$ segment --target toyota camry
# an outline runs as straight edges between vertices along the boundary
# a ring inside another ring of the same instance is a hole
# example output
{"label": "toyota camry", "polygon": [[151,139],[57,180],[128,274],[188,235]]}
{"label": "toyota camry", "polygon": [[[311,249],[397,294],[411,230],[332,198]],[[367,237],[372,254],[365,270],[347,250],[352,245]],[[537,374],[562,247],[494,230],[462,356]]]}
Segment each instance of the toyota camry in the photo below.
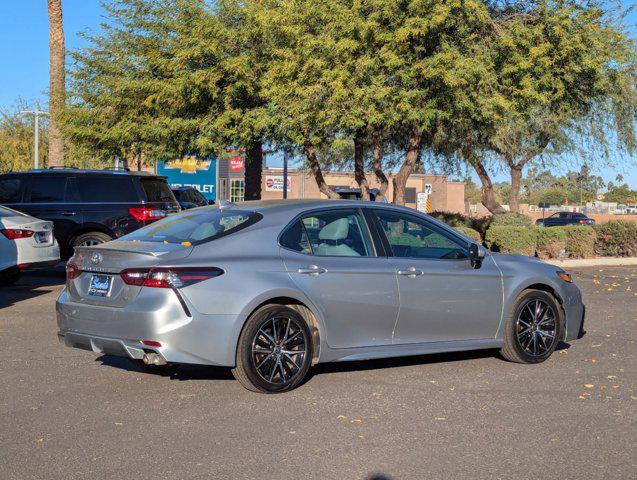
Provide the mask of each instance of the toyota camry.
{"label": "toyota camry", "polygon": [[345,200],[290,200],[229,203],[197,208],[164,219],[111,242],[91,247],[78,247],[68,263],[66,287],[57,300],[58,337],[63,344],[108,355],[119,355],[147,365],[190,363],[231,367],[236,379],[249,390],[267,393],[287,391],[299,385],[316,363],[381,358],[478,349],[498,349],[506,360],[529,364],[542,362],[552,354],[559,342],[577,339],[583,334],[584,308],[579,290],[568,273],[536,259],[523,256],[492,253],[446,225],[412,209],[385,204]]}

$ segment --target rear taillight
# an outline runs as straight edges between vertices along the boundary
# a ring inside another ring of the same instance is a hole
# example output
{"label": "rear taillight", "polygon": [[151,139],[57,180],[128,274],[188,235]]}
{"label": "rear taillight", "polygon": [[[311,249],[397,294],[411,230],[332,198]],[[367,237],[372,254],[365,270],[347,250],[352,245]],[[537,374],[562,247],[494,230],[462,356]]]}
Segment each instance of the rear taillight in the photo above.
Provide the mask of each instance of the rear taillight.
{"label": "rear taillight", "polygon": [[224,271],[215,267],[158,267],[147,269],[126,269],[119,273],[125,284],[139,286],[161,288],[181,288],[206,280],[222,275]]}
{"label": "rear taillight", "polygon": [[68,262],[66,266],[66,281],[67,287],[69,286],[71,281],[77,278],[81,275],[82,272],[76,264],[72,262]]}
{"label": "rear taillight", "polygon": [[34,235],[34,231],[25,229],[0,229],[0,233],[2,233],[7,239],[13,240],[32,237]]}
{"label": "rear taillight", "polygon": [[141,222],[146,221],[151,221],[158,220],[165,217],[167,215],[166,211],[152,208],[153,207],[129,207],[129,212],[136,220]]}

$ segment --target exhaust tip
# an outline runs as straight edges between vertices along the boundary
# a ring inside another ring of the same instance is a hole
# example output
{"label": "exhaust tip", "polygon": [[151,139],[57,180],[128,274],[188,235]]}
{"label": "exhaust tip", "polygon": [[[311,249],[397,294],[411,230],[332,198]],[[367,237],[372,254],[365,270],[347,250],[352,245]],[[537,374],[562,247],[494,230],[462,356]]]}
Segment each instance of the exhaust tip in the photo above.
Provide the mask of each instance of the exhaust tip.
{"label": "exhaust tip", "polygon": [[154,365],[158,366],[165,365],[168,363],[166,361],[163,357],[156,353],[146,353],[145,355],[144,353],[142,360],[144,364],[149,365]]}

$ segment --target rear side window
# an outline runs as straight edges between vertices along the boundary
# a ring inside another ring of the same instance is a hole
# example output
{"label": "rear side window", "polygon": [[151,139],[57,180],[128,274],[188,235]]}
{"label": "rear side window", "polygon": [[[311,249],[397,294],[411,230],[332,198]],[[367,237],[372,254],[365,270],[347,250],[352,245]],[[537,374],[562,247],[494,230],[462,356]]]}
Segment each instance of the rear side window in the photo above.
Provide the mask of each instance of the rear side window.
{"label": "rear side window", "polygon": [[81,201],[95,203],[106,203],[125,202],[130,203],[139,201],[132,178],[128,176],[109,176],[77,175],[76,181]]}
{"label": "rear side window", "polygon": [[280,245],[291,250],[307,254],[311,254],[312,252],[311,246],[304,226],[301,220],[298,220],[284,232],[280,239]]}
{"label": "rear side window", "polygon": [[65,202],[67,195],[67,191],[68,177],[64,175],[34,175],[26,178],[26,182],[24,198],[23,202],[32,203],[56,203]]}
{"label": "rear side window", "polygon": [[213,209],[203,211],[195,211],[165,218],[150,225],[135,231],[121,238],[127,240],[135,240],[149,242],[181,243],[188,242],[194,245],[208,241],[237,232],[259,221],[262,217],[260,213],[245,211],[224,211]]}
{"label": "rear side window", "polygon": [[175,200],[174,196],[167,183],[163,180],[155,178],[153,179],[141,179],[141,183],[148,202],[174,202]]}
{"label": "rear side window", "polygon": [[21,183],[20,179],[16,178],[6,178],[4,179],[0,179],[0,203],[16,203],[20,202],[20,189]]}

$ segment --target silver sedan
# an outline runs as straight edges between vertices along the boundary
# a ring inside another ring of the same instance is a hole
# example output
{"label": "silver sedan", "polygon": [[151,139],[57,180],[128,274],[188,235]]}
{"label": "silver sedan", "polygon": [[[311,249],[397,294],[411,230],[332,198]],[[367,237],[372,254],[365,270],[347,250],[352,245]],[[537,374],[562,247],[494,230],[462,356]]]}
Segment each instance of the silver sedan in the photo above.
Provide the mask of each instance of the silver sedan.
{"label": "silver sedan", "polygon": [[198,208],[161,220],[117,240],[94,247],[77,248],[67,267],[67,283],[57,302],[59,338],[63,344],[104,354],[124,356],[144,364],[193,363],[231,367],[236,378],[248,389],[266,393],[286,391],[298,386],[315,363],[392,357],[454,351],[498,348],[505,359],[522,363],[539,363],[551,356],[559,341],[577,340],[583,333],[584,308],[579,290],[567,273],[531,257],[490,253],[450,227],[412,209],[368,202],[303,200],[250,202]]}

